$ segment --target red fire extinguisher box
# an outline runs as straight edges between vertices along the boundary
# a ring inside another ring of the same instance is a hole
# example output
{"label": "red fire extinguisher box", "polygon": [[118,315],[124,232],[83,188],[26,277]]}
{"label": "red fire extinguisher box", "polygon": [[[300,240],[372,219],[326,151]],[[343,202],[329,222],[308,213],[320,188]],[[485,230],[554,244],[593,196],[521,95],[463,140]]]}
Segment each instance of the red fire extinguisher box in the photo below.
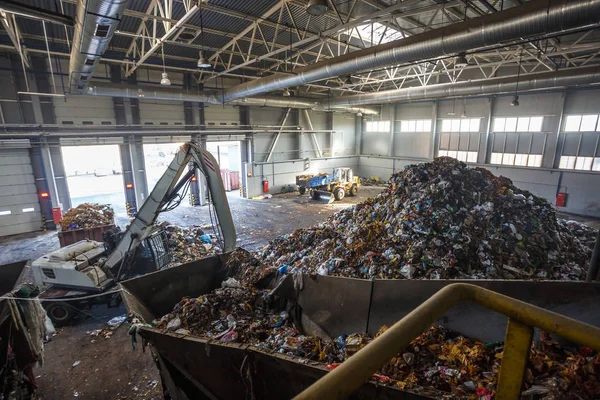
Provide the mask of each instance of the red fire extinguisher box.
{"label": "red fire extinguisher box", "polygon": [[56,207],[52,208],[52,215],[54,224],[59,224],[62,220],[62,209],[59,207]]}
{"label": "red fire extinguisher box", "polygon": [[557,195],[556,202],[556,206],[559,207],[566,207],[567,197],[568,197],[568,193],[564,192],[559,192]]}
{"label": "red fire extinguisher box", "polygon": [[265,179],[261,182],[263,183],[263,191],[264,193],[268,193],[269,191],[269,183],[267,179]]}

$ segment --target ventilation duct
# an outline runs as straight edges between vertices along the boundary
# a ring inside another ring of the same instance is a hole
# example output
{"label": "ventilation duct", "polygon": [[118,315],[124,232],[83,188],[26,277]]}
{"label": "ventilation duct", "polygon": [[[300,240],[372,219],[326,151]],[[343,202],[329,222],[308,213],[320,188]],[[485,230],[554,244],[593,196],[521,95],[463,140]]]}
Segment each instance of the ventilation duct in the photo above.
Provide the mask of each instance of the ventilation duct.
{"label": "ventilation duct", "polygon": [[226,102],[273,91],[349,74],[418,61],[450,56],[475,49],[496,46],[500,43],[558,33],[577,28],[599,26],[600,0],[534,0],[523,5],[470,20],[351,53],[295,70],[293,75],[274,75],[238,85],[225,90],[221,102]]}
{"label": "ventilation duct", "polygon": [[88,86],[88,82],[106,49],[126,8],[128,0],[79,0],[77,3],[76,16],[69,69],[70,89],[72,93],[84,93]]}
{"label": "ventilation duct", "polygon": [[591,66],[548,72],[538,73],[522,76],[513,76],[491,79],[405,88],[371,93],[332,98],[330,102],[331,108],[344,107],[351,107],[368,104],[377,104],[395,102],[410,102],[473,96],[484,96],[513,93],[518,89],[519,93],[546,89],[572,87],[580,85],[600,84],[600,66]]}
{"label": "ventilation duct", "polygon": [[[186,93],[170,90],[156,90],[150,87],[129,86],[125,85],[115,87],[96,84],[86,90],[85,94],[96,96],[117,97],[138,98],[159,100],[218,104],[222,104],[214,94],[210,93],[202,93],[196,94]],[[254,97],[237,100],[229,103],[235,105],[243,105],[261,107],[294,108],[303,109],[311,109],[321,111],[333,111],[335,110],[329,108],[329,104],[321,103],[314,99],[298,97],[287,97],[267,96],[258,98]],[[376,108],[362,107],[336,107],[335,111],[340,111],[355,113],[361,112],[366,115],[378,115],[380,111]]]}

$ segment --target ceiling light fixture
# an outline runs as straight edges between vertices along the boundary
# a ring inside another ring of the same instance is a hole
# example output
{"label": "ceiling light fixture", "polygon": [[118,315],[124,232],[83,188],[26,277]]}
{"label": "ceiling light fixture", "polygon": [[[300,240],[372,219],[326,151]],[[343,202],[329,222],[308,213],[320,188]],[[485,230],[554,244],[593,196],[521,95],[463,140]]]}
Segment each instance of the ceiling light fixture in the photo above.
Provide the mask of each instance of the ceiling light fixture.
{"label": "ceiling light fixture", "polygon": [[203,49],[204,47],[204,34],[202,5],[200,3],[200,26],[201,30],[200,35],[200,43],[201,49],[199,52],[199,58],[197,63],[197,67],[201,69],[207,69],[212,68],[212,64],[210,62],[204,55]]}
{"label": "ceiling light fixture", "polygon": [[206,57],[205,59],[205,57],[202,50],[200,50],[199,53],[199,58],[197,63],[197,67],[203,69],[207,69],[212,67],[212,65]]}
{"label": "ceiling light fixture", "polygon": [[161,78],[160,84],[164,86],[170,86],[171,84],[171,82],[169,78],[168,79],[168,74],[166,71],[165,63],[164,58],[164,44],[162,44],[161,47],[161,51],[163,67],[162,80]]}
{"label": "ceiling light fixture", "polygon": [[516,107],[520,106],[518,92],[518,88],[520,76],[521,69],[522,53],[522,49],[521,52],[518,65],[518,71],[516,84],[515,91],[514,95],[510,103],[510,106],[515,107]]}
{"label": "ceiling light fixture", "polygon": [[510,102],[510,106],[515,107],[521,106],[520,105],[519,101],[519,97],[518,95],[514,95],[512,101]]}
{"label": "ceiling light fixture", "polygon": [[327,0],[309,0],[306,10],[307,13],[313,16],[321,16],[325,14],[329,10],[329,6],[328,5]]}
{"label": "ceiling light fixture", "polygon": [[285,88],[283,92],[283,96],[286,97],[290,97],[291,95],[291,93],[288,88]]}
{"label": "ceiling light fixture", "polygon": [[468,60],[466,58],[466,53],[459,53],[455,60],[455,66],[458,67],[462,68],[468,66],[469,64]]}
{"label": "ceiling light fixture", "polygon": [[363,113],[359,111],[356,115],[358,117],[362,117],[363,115]]}

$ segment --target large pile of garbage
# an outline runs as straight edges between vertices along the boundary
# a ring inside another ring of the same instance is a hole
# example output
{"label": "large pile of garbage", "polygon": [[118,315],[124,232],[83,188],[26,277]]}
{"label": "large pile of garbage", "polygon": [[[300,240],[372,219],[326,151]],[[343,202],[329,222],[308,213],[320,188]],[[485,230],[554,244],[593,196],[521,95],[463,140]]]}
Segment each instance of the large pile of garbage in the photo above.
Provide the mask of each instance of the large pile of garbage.
{"label": "large pile of garbage", "polygon": [[575,280],[584,279],[591,254],[595,230],[571,221],[557,220],[555,208],[545,200],[514,186],[508,178],[495,176],[486,169],[470,168],[453,158],[439,157],[432,162],[409,166],[391,177],[388,188],[380,194],[352,207],[339,211],[322,224],[308,229],[301,229],[272,241],[260,254],[261,265],[265,268],[280,268],[305,273],[373,279],[530,279]]}
{"label": "large pile of garbage", "polygon": [[182,227],[171,224],[165,221],[160,226],[165,230],[169,244],[169,247],[172,253],[172,260],[169,267],[187,263],[219,253],[221,251],[219,247],[214,244],[213,238],[200,227]]}
{"label": "large pile of garbage", "polygon": [[105,225],[110,225],[114,224],[114,210],[107,204],[100,204],[84,203],[67,211],[60,224],[63,231],[92,228]]}

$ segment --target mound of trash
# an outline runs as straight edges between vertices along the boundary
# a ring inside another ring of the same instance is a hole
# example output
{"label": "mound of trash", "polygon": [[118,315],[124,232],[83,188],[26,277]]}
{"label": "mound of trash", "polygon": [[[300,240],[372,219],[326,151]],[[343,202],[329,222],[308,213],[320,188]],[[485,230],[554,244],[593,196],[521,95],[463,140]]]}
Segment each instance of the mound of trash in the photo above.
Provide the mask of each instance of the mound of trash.
{"label": "mound of trash", "polygon": [[508,178],[495,176],[487,170],[479,168],[467,168],[466,164],[450,157],[439,157],[432,162],[409,166],[391,176],[388,188],[380,194],[352,207],[339,211],[322,224],[308,229],[301,229],[272,241],[258,256],[261,266],[293,272],[372,279],[524,279],[580,280],[585,278],[596,231],[582,224],[557,219],[555,208],[545,200],[515,186]]}
{"label": "mound of trash", "polygon": [[[169,247],[172,252],[172,260],[168,267],[170,267],[191,262],[214,255],[221,252],[220,248],[215,244],[213,238],[200,227],[195,226],[191,227],[182,227],[170,224],[166,221],[160,225],[165,232],[169,243]],[[208,229],[213,227],[203,227]]]}
{"label": "mound of trash", "polygon": [[101,204],[83,203],[76,207],[68,210],[60,223],[63,231],[66,231],[80,229],[86,229],[106,225],[114,225],[114,210],[107,204]]}

